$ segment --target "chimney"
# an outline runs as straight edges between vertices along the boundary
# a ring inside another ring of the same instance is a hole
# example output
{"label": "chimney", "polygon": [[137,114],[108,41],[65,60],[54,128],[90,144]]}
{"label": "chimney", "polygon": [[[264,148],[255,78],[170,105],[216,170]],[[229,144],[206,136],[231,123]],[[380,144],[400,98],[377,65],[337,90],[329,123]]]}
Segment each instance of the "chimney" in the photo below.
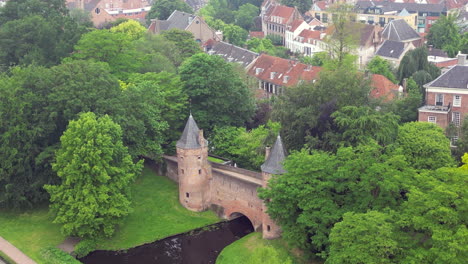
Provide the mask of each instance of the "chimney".
{"label": "chimney", "polygon": [[199,130],[198,141],[199,139],[199,143],[203,148],[205,145],[205,140],[203,136],[203,130],[201,129]]}
{"label": "chimney", "polygon": [[271,147],[267,146],[265,149],[265,160],[267,160],[270,154]]}
{"label": "chimney", "polygon": [[467,56],[466,54],[462,54],[460,51],[457,56],[458,60],[458,65],[463,66],[466,64],[466,56]]}

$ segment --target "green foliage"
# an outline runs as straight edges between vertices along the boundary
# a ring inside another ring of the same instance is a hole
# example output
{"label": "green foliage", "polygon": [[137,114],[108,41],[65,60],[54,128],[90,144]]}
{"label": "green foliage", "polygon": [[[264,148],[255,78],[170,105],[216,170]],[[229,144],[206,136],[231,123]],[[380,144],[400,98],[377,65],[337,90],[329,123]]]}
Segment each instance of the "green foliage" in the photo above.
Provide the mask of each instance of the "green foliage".
{"label": "green foliage", "polygon": [[315,66],[323,66],[325,62],[329,59],[329,56],[327,52],[317,52],[319,53],[315,53],[312,57],[305,56],[300,58],[300,61],[303,63]]}
{"label": "green foliage", "polygon": [[241,27],[246,30],[250,30],[254,23],[254,19],[259,13],[259,8],[253,4],[247,3],[243,5],[239,7],[239,8],[235,13],[235,24]]}
{"label": "green foliage", "polygon": [[41,250],[41,252],[42,258],[46,260],[48,264],[77,264],[81,263],[81,262],[65,252],[55,247],[48,247]]}
{"label": "green foliage", "polygon": [[437,170],[424,172],[418,175],[415,179],[415,184],[412,185],[408,194],[408,201],[404,203],[400,214],[396,215],[397,223],[401,229],[406,231],[406,237],[402,237],[402,241],[401,246],[405,247],[405,263],[449,263],[460,264],[466,262],[468,255],[468,231],[466,227],[468,223],[466,215],[468,208],[466,181],[468,174],[466,168],[442,168]]}
{"label": "green foliage", "polygon": [[39,0],[20,0],[16,1],[8,1],[3,8],[0,9],[0,65],[4,66],[33,64],[49,66],[57,64],[73,50],[73,47],[80,37],[86,30],[86,25],[78,25],[83,21],[77,21],[70,17],[64,0],[53,0],[49,1]]}
{"label": "green foliage", "polygon": [[75,255],[76,253],[77,258],[81,258],[86,256],[91,252],[96,250],[97,245],[97,241],[93,239],[85,238],[78,242],[79,243],[75,245],[74,250]]}
{"label": "green foliage", "polygon": [[[198,53],[202,52],[199,45],[194,40],[193,34],[187,31],[174,28],[170,30],[164,31],[161,34],[163,37],[174,44],[178,50],[182,61]],[[175,65],[177,66],[181,64],[180,63]]]}
{"label": "green foliage", "polygon": [[237,46],[243,46],[248,36],[248,32],[244,29],[236,25],[231,24],[227,24],[224,28],[223,36],[225,41],[229,41],[228,42]]}
{"label": "green foliage", "polygon": [[267,212],[281,227],[283,231],[283,237],[292,245],[319,254],[324,258],[328,255],[330,247],[329,235],[334,224],[340,222],[344,214],[348,212],[364,213],[370,210],[380,210],[386,208],[397,208],[404,200],[400,193],[403,187],[403,179],[411,176],[413,172],[401,155],[388,155],[384,153],[382,148],[374,143],[353,148],[339,148],[336,154],[331,154],[317,151],[310,154],[306,150],[290,154],[284,163],[287,173],[274,177],[269,183],[270,188],[261,190],[260,198],[267,200]]}
{"label": "green foliage", "polygon": [[335,128],[331,114],[345,106],[359,106],[366,105],[370,86],[368,80],[364,79],[363,75],[345,67],[341,67],[334,71],[321,71],[319,80],[314,83],[305,83],[293,89],[286,89],[284,95],[279,97],[273,108],[273,120],[281,123],[283,138],[288,149],[293,150],[299,150],[307,143],[310,148],[315,148],[331,150],[335,148],[336,144],[330,144],[330,142],[336,142],[334,132]]}
{"label": "green foliage", "polygon": [[122,142],[122,131],[119,125],[113,122],[107,115],[98,119],[94,113],[90,112],[81,114],[78,120],[70,122],[67,129],[61,138],[61,146],[56,155],[56,161],[52,166],[54,170],[62,181],[60,185],[48,185],[44,186],[51,196],[51,211],[56,215],[54,223],[62,224],[62,232],[67,235],[92,238],[102,236],[110,236],[114,233],[115,227],[123,216],[127,216],[130,210],[129,189],[129,184],[141,170],[142,163],[133,164],[127,149]]}
{"label": "green foliage", "polygon": [[273,34],[271,34],[266,36],[266,39],[270,40],[273,44],[274,45],[276,46],[283,45],[283,38],[281,36]]}
{"label": "green foliage", "polygon": [[392,71],[392,69],[390,63],[386,60],[385,60],[378,56],[376,56],[367,64],[367,68],[371,73],[383,75],[384,76],[388,79],[394,83],[398,83]]}
{"label": "green foliage", "polygon": [[399,254],[400,248],[397,239],[396,227],[394,224],[390,215],[376,211],[370,211],[365,213],[357,213],[349,212],[344,214],[341,222],[335,224],[330,233],[330,257],[326,259],[326,264],[341,263],[397,263],[394,259],[395,255]]}
{"label": "green foliage", "polygon": [[343,144],[345,146],[355,146],[369,142],[370,140],[374,140],[381,145],[388,145],[394,142],[396,138],[398,130],[398,123],[399,117],[392,113],[385,113],[378,111],[366,106],[361,107],[351,106],[345,106],[331,115],[339,130],[341,136],[339,144]]}
{"label": "green foliage", "polygon": [[191,100],[192,106],[192,112],[199,126],[210,131],[216,126],[241,126],[251,118],[254,112],[254,103],[251,92],[230,63],[226,63],[220,56],[211,56],[205,53],[201,53],[193,56],[185,61],[180,68],[180,75],[184,85],[183,90]]}
{"label": "green foliage", "polygon": [[439,127],[431,123],[423,122],[412,122],[402,125],[399,129],[398,136],[396,142],[397,146],[401,149],[401,153],[405,156],[409,164],[414,168],[419,170],[426,169],[435,169],[447,166],[453,166],[454,162],[451,156],[450,145],[449,139],[444,134],[443,130]]}
{"label": "green foliage", "polygon": [[189,13],[193,13],[192,9],[185,1],[181,0],[155,0],[152,5],[151,9],[146,16],[147,23],[148,25],[152,22],[149,20],[153,19],[166,20],[175,10],[184,12]]}
{"label": "green foliage", "polygon": [[227,127],[219,128],[215,129],[212,143],[214,148],[214,153],[221,156],[234,160],[240,167],[255,170],[259,170],[260,166],[265,160],[265,147],[273,145],[280,129],[280,123],[268,122],[267,126],[261,125],[257,128],[247,131],[243,128]]}
{"label": "green foliage", "polygon": [[311,9],[312,5],[312,0],[281,0],[281,3],[288,6],[293,7],[297,7],[299,11],[303,14]]}
{"label": "green foliage", "polygon": [[237,10],[239,6],[235,7],[231,6],[231,2],[235,1],[221,0],[210,0],[203,8],[199,10],[200,14],[205,18],[209,18],[213,20],[220,20],[227,24],[232,24],[235,20],[235,10]]}
{"label": "green foliage", "polygon": [[147,30],[146,28],[141,25],[138,21],[134,20],[129,20],[127,21],[119,24],[115,26],[110,29],[110,32],[114,33],[118,32],[127,34],[130,38],[131,40],[135,40],[139,39],[144,36]]}
{"label": "green foliage", "polygon": [[460,27],[458,26],[456,22],[458,14],[448,14],[447,16],[443,15],[432,25],[430,29],[427,37],[428,41],[428,45],[433,45],[435,48],[442,49],[447,52],[450,57],[455,57],[459,50],[463,49],[467,49],[466,46],[463,46],[462,36]]}
{"label": "green foliage", "polygon": [[284,58],[289,58],[288,54],[289,50],[282,46],[274,46],[271,39],[267,37],[262,39],[257,38],[253,38],[249,40],[246,42],[247,48],[255,52],[260,53],[264,52],[272,56],[274,56]]}
{"label": "green foliage", "polygon": [[100,30],[95,30],[88,33],[84,34],[75,47],[75,52],[71,58],[79,60],[91,60],[108,63],[112,73],[121,79],[126,79],[130,73],[138,71],[141,66],[141,55],[136,50],[130,34],[119,32],[112,32],[109,30],[104,29]]}
{"label": "green foliage", "polygon": [[460,128],[455,130],[454,132],[459,135],[459,138],[456,143],[457,148],[452,150],[457,159],[460,160],[462,156],[466,153],[468,153],[468,117],[465,116],[465,117]]}
{"label": "green foliage", "polygon": [[408,78],[407,81],[407,94],[405,97],[394,100],[391,104],[391,111],[399,116],[400,116],[400,123],[405,123],[409,122],[416,121],[418,117],[418,113],[417,109],[421,106],[422,102],[422,94],[420,88],[412,78]]}
{"label": "green foliage", "polygon": [[421,47],[410,51],[406,53],[401,62],[398,69],[398,77],[401,82],[404,78],[408,78],[418,71],[425,71],[430,74],[432,80],[436,78],[440,75],[440,70],[434,65],[430,64],[427,60],[428,52],[425,47]]}

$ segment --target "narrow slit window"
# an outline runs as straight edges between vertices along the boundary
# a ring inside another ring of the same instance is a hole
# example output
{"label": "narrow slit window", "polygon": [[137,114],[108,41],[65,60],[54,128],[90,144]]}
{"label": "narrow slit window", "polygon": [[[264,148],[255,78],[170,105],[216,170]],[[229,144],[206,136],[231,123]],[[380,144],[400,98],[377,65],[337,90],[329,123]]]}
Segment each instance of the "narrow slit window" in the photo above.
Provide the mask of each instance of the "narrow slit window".
{"label": "narrow slit window", "polygon": [[186,198],[190,198],[188,197],[190,196],[188,192],[186,194]]}

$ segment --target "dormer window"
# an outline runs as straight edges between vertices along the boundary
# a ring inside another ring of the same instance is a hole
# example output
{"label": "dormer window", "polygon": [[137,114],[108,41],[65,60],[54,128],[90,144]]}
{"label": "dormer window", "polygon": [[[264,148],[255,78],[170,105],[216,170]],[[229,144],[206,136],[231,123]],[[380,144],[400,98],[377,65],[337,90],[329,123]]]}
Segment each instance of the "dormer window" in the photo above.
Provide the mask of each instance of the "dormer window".
{"label": "dormer window", "polygon": [[286,75],[286,76],[283,77],[283,83],[287,83],[289,81],[290,77]]}
{"label": "dormer window", "polygon": [[270,79],[274,79],[276,74],[276,72],[271,72],[270,75]]}
{"label": "dormer window", "polygon": [[262,71],[263,73],[263,69],[261,68],[256,68],[255,71],[256,76],[257,75],[261,73]]}

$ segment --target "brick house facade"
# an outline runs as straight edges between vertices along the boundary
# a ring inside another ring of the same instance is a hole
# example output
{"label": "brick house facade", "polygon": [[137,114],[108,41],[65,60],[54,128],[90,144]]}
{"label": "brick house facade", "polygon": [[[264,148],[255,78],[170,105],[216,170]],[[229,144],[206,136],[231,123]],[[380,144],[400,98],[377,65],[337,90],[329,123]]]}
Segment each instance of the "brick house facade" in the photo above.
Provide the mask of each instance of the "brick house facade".
{"label": "brick house facade", "polygon": [[433,81],[425,85],[426,95],[425,105],[418,109],[418,121],[423,122],[431,122],[445,129],[452,123],[456,127],[460,127],[464,119],[468,113],[468,66],[466,63],[466,54],[458,54],[458,65],[451,68]]}

